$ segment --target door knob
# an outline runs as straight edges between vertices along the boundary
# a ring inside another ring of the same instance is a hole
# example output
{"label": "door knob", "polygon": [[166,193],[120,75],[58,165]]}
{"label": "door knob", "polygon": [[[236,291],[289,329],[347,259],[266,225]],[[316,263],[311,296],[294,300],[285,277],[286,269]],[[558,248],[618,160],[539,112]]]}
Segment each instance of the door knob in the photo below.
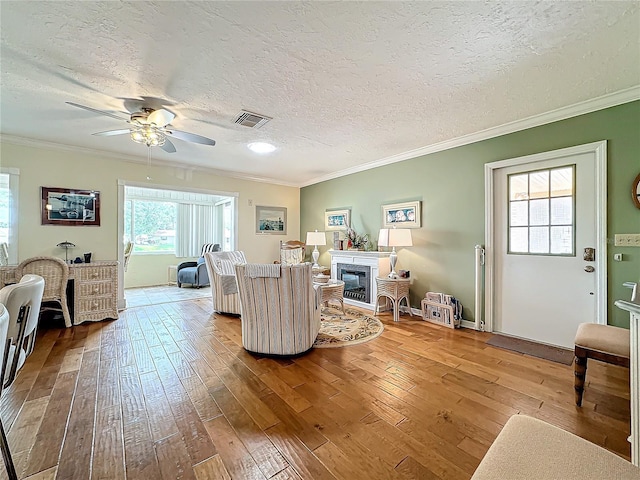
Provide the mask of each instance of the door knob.
{"label": "door knob", "polygon": [[586,266],[585,268],[584,266],[584,271],[588,273],[591,273],[595,271],[595,268],[592,266]]}

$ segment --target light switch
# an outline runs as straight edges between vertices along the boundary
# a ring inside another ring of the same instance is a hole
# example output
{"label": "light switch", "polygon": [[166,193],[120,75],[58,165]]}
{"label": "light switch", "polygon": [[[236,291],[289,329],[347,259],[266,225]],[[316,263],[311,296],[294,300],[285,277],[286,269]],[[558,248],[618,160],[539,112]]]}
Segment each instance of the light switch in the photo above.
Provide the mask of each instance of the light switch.
{"label": "light switch", "polygon": [[616,253],[618,254],[614,254],[613,257],[614,261],[619,261],[617,262],[623,261],[623,254],[621,253]]}
{"label": "light switch", "polygon": [[640,234],[615,234],[615,246],[631,246],[640,247]]}

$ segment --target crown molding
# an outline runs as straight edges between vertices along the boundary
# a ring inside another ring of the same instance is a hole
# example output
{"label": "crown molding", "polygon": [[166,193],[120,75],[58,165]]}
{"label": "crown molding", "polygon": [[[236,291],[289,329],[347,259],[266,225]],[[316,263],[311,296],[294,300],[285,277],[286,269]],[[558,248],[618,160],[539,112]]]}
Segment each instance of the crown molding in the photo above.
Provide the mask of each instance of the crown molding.
{"label": "crown molding", "polygon": [[630,88],[557,109],[541,114],[536,115],[448,140],[429,145],[335,172],[305,182],[299,186],[304,187],[352,174],[422,156],[466,145],[539,126],[559,121],[630,102],[640,100],[640,84]]}
{"label": "crown molding", "polygon": [[[148,161],[146,157],[141,157],[128,154],[116,153],[102,150],[70,145],[48,141],[5,134],[0,134],[0,143],[4,143],[35,148],[43,148],[61,151],[80,153],[93,156],[98,155],[106,158],[110,158],[126,162],[146,165]],[[289,182],[285,182],[270,178],[255,176],[229,171],[182,163],[175,161],[169,161],[157,159],[151,159],[149,163],[155,166],[177,168],[185,170],[204,172],[218,176],[262,183],[272,184],[299,188],[301,184]]]}

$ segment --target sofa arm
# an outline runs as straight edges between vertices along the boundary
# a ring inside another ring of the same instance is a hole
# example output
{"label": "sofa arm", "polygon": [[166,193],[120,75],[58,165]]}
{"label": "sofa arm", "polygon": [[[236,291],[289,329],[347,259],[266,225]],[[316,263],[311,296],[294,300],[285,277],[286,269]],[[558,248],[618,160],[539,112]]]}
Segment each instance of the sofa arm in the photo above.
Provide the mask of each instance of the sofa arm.
{"label": "sofa arm", "polygon": [[201,263],[197,265],[197,281],[198,285],[202,286],[210,284],[209,277],[206,265],[205,263]]}
{"label": "sofa arm", "polygon": [[179,271],[183,268],[190,267],[195,267],[197,266],[197,262],[193,261],[184,261],[186,262],[181,262],[177,267],[177,271]]}

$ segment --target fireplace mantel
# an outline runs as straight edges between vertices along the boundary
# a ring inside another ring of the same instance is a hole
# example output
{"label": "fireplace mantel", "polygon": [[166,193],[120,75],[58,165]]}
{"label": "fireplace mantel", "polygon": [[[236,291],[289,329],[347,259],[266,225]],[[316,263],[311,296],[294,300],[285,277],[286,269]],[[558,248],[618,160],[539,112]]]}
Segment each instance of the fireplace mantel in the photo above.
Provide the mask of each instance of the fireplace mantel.
{"label": "fireplace mantel", "polygon": [[331,257],[331,278],[338,278],[337,263],[358,265],[359,266],[367,266],[371,268],[370,281],[370,304],[347,298],[343,299],[345,303],[373,310],[375,306],[377,292],[377,288],[375,278],[379,276],[384,276],[388,274],[390,270],[389,260],[390,252],[367,251],[349,250],[334,250],[332,249],[328,252]]}

